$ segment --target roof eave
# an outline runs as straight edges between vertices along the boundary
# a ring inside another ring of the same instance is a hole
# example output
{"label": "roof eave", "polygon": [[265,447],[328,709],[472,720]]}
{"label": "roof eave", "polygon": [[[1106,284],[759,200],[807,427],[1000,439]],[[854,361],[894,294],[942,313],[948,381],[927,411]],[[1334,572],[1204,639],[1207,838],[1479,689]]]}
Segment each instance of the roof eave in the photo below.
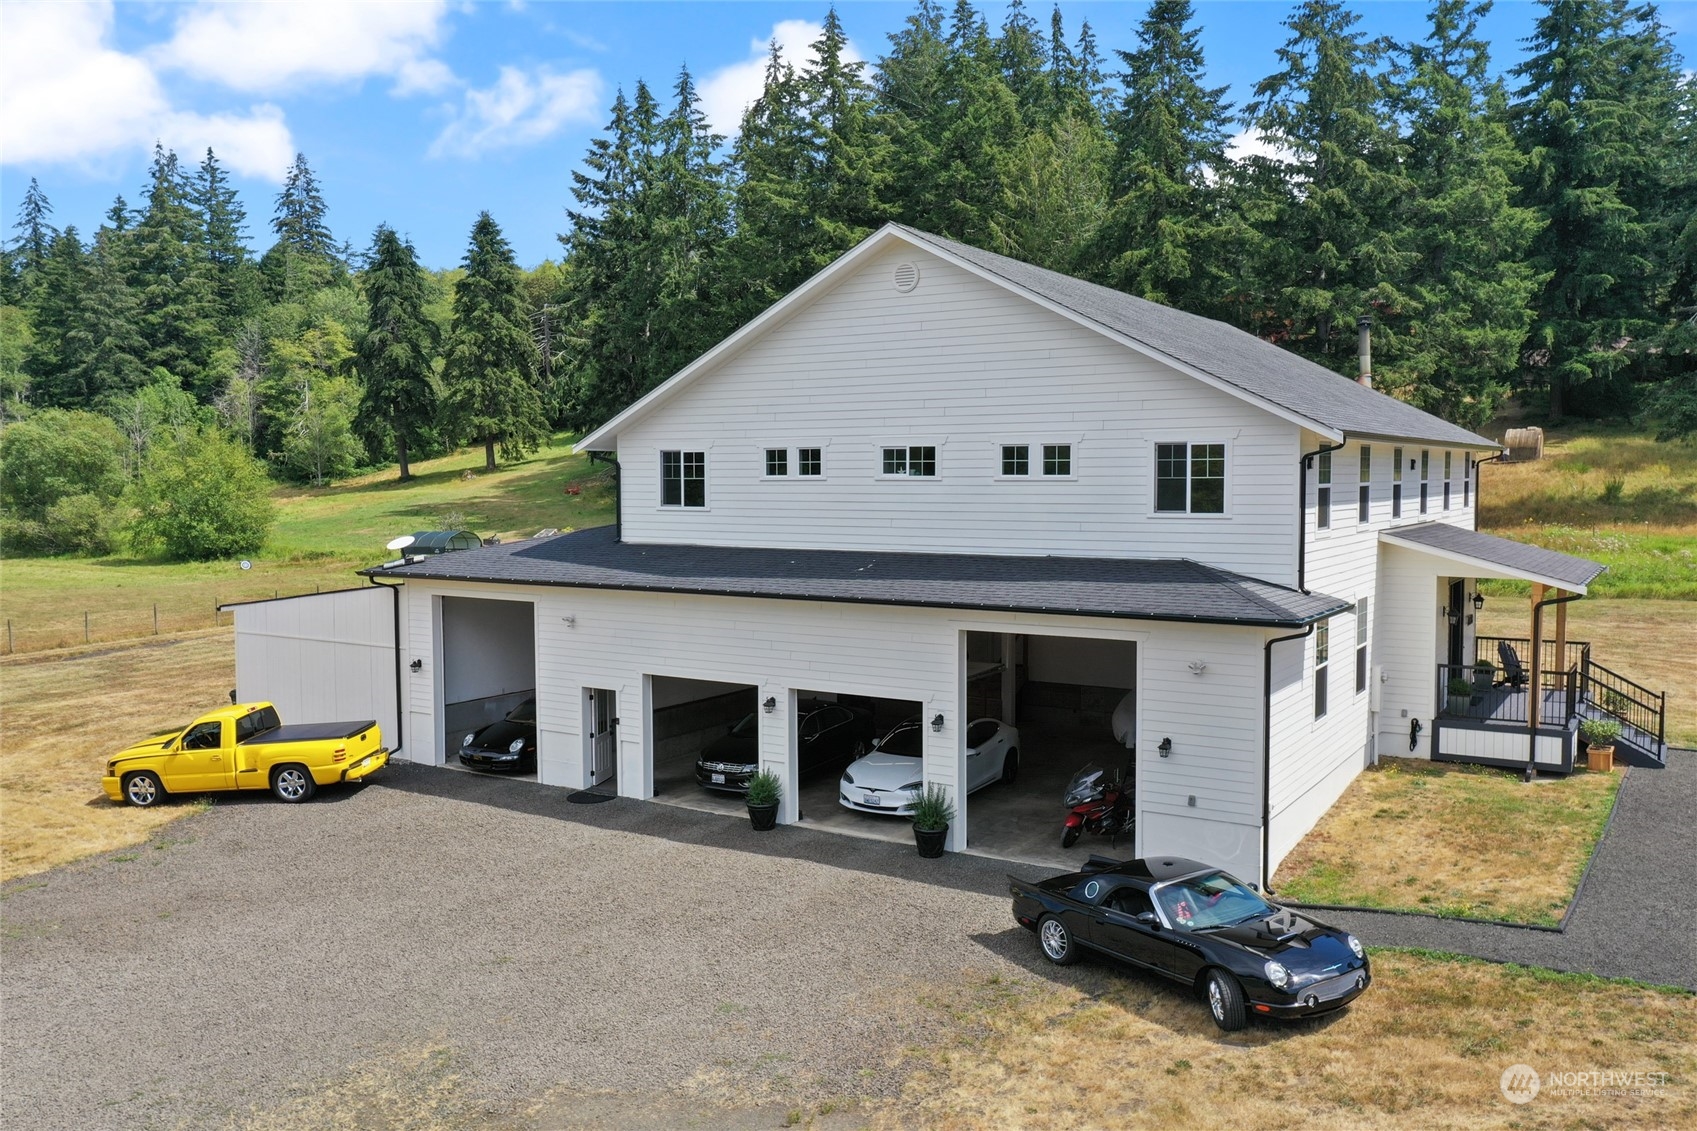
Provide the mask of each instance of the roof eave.
{"label": "roof eave", "polygon": [[1588,584],[1608,569],[1604,564],[1584,582],[1580,583],[1516,566],[1495,562],[1458,551],[1396,536],[1394,531],[1381,531],[1380,541],[1405,549],[1428,554],[1475,570],[1468,576],[1529,581],[1585,596],[1588,592]]}

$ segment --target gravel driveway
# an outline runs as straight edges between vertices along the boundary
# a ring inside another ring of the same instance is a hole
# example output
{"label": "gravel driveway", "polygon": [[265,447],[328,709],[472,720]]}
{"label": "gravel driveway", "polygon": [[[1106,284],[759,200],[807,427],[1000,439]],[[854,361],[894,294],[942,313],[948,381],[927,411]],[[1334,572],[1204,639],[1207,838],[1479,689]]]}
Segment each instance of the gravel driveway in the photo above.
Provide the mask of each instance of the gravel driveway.
{"label": "gravel driveway", "polygon": [[[927,1016],[906,997],[923,983],[1034,969],[1035,947],[1010,920],[1001,863],[969,857],[922,861],[910,848],[794,829],[755,835],[744,821],[644,803],[569,804],[559,789],[397,764],[364,790],[326,790],[304,807],[242,796],[167,827],[156,842],[8,885],[0,915],[4,928],[3,1116],[8,1127],[93,1129],[272,1124],[387,1125],[381,1092],[404,1097],[390,1113],[433,1110],[447,1123],[606,1125],[609,1103],[635,1118],[649,1096],[654,1126],[739,1124],[710,1114],[720,1100],[744,1111],[809,1099],[890,1095],[906,1076],[900,1050],[923,1039]],[[575,1105],[570,1097],[612,1090],[638,1106],[610,1097]]]}

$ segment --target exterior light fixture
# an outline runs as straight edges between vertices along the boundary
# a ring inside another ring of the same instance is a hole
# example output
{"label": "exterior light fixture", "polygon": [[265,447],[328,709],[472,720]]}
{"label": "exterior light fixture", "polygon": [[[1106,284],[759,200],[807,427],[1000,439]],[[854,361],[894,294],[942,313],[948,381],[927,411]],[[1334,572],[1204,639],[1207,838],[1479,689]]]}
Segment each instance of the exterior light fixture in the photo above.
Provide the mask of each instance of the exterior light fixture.
{"label": "exterior light fixture", "polygon": [[763,701],[762,707],[765,714],[770,714],[774,713],[776,706],[776,701],[775,697],[769,697]]}
{"label": "exterior light fixture", "polygon": [[1194,675],[1199,676],[1203,675],[1207,667],[1206,661],[1200,660],[1193,660],[1188,663],[1188,670]]}
{"label": "exterior light fixture", "polygon": [[1170,756],[1173,748],[1172,740],[1168,737],[1164,737],[1158,746],[1159,757],[1166,758]]}
{"label": "exterior light fixture", "polygon": [[566,627],[571,628],[575,628],[575,615],[566,615],[561,618]]}
{"label": "exterior light fixture", "polygon": [[410,670],[414,672],[419,672],[422,668],[422,659],[416,658],[411,661]]}
{"label": "exterior light fixture", "polygon": [[939,713],[932,718],[930,725],[933,732],[942,732],[945,722],[943,714]]}
{"label": "exterior light fixture", "polygon": [[1482,593],[1476,591],[1472,599],[1473,606],[1476,612],[1481,612],[1485,604],[1485,599]]}

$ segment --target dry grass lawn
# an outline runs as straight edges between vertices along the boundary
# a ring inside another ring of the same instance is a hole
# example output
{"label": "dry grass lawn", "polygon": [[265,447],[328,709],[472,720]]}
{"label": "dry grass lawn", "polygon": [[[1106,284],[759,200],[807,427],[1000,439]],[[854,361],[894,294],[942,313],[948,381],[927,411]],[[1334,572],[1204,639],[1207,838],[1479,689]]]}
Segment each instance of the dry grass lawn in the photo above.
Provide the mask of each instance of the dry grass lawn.
{"label": "dry grass lawn", "polygon": [[1545,778],[1529,786],[1511,771],[1386,757],[1355,780],[1333,808],[1280,865],[1272,885],[1281,896],[1299,901],[1389,908],[1554,925],[1564,914],[1613,804],[1623,773],[1579,773],[1565,779]]}
{"label": "dry grass lawn", "polygon": [[172,801],[147,812],[108,801],[99,785],[106,758],[114,751],[153,732],[190,721],[197,715],[226,702],[234,680],[233,633],[228,627],[122,645],[10,657],[0,660],[0,881],[42,871],[91,854],[145,841],[157,828],[206,804],[202,801]]}
{"label": "dry grass lawn", "polygon": [[[962,983],[932,1003],[956,1017],[952,1038],[933,1050],[914,1050],[928,1062],[911,1080],[899,1104],[873,1112],[872,1126],[887,1129],[1226,1127],[1245,1128],[1668,1128],[1697,1126],[1697,999],[1680,992],[1403,952],[1378,952],[1374,956],[1376,984],[1349,1012],[1329,1020],[1292,1026],[1257,1024],[1239,1034],[1218,1033],[1199,1001],[1132,974],[1097,995],[1041,978]],[[1616,1070],[1667,1074],[1667,1082],[1628,1096],[1557,1095],[1549,1085],[1526,1106],[1510,1105],[1499,1091],[1501,1073],[1519,1062],[1541,1073]]]}

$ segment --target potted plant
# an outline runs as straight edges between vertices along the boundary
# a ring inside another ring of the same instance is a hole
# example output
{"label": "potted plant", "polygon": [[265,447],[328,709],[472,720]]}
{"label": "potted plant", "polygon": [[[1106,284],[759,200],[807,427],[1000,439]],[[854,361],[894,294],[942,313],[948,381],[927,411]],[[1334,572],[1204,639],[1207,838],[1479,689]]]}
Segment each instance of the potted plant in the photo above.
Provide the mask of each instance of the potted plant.
{"label": "potted plant", "polygon": [[1489,690],[1494,680],[1495,668],[1490,662],[1483,660],[1476,662],[1473,668],[1475,690],[1482,691]]}
{"label": "potted plant", "polygon": [[1457,675],[1448,680],[1448,705],[1450,712],[1464,713],[1470,704],[1473,690],[1472,684],[1464,677]]}
{"label": "potted plant", "polygon": [[1621,733],[1621,724],[1611,719],[1584,719],[1580,726],[1580,736],[1587,744],[1587,764],[1593,772],[1611,772],[1614,752],[1614,743]]}
{"label": "potted plant", "polygon": [[746,803],[752,827],[756,832],[774,829],[783,786],[777,775],[769,770],[760,770],[750,777],[746,797]]}
{"label": "potted plant", "polygon": [[942,856],[947,833],[954,814],[954,808],[942,786],[930,782],[917,797],[912,810],[913,827],[917,849],[922,857],[936,858]]}

